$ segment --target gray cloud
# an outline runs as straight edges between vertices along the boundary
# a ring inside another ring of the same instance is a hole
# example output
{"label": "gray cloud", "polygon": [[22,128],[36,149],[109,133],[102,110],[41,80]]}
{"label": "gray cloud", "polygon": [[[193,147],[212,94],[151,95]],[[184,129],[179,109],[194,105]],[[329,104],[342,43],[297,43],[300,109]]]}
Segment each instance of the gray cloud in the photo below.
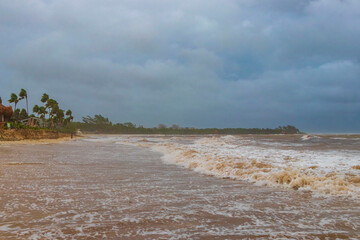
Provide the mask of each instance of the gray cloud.
{"label": "gray cloud", "polygon": [[281,124],[293,124],[306,131],[360,131],[360,96],[358,92],[360,71],[360,26],[355,23],[360,22],[360,2],[356,0],[303,0],[287,1],[283,0],[199,1],[146,1],[142,0],[122,1],[75,0],[71,1],[13,0],[2,0],[0,4],[0,95],[4,100],[13,92],[25,87],[31,96],[30,101],[35,105],[43,92],[47,92],[62,103],[65,108],[72,108],[78,120],[85,114],[102,113],[117,122],[131,121],[148,126],[153,126],[161,122],[169,124],[176,123],[185,126],[210,127],[275,127]]}

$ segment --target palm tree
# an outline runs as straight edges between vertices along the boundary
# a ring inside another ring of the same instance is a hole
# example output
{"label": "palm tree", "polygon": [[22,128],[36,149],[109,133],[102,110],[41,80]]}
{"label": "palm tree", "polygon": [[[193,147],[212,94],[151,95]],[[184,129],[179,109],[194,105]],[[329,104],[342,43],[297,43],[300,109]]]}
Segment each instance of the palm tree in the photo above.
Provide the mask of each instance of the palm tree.
{"label": "palm tree", "polygon": [[[54,101],[56,102],[55,100],[51,99],[50,99],[48,94],[45,93],[42,95],[41,102],[45,104],[45,110],[42,112],[50,113],[49,114],[49,119],[50,117],[51,112],[50,108],[54,105]],[[46,111],[46,109],[49,109],[49,111]],[[44,114],[46,113],[42,113]],[[44,116],[45,118],[45,115]]]}
{"label": "palm tree", "polygon": [[52,116],[56,115],[60,108],[59,107],[57,102],[54,101],[56,100],[50,102],[51,106],[50,104],[51,110],[51,116]]}
{"label": "palm tree", "polygon": [[67,110],[66,112],[66,116],[73,118],[72,117],[72,111],[71,110]]}
{"label": "palm tree", "polygon": [[45,105],[46,108],[49,109],[49,118],[51,118],[55,113],[59,107],[58,108],[58,104],[56,100],[52,99],[48,99]]}
{"label": "palm tree", "polygon": [[49,97],[49,95],[45,93],[44,93],[41,99],[42,104],[43,103],[46,103],[48,101]]}
{"label": "palm tree", "polygon": [[67,123],[72,121],[73,120],[72,111],[71,110],[67,110],[66,113],[67,118],[65,120],[66,125]]}
{"label": "palm tree", "polygon": [[10,103],[14,103],[15,107],[14,111],[15,110],[16,110],[17,103],[19,102],[19,98],[18,97],[15,93],[11,93],[10,99],[7,101]]}
{"label": "palm tree", "polygon": [[56,116],[56,114],[59,110],[60,109],[56,100],[52,99],[48,99],[45,105],[46,108],[50,110],[48,111],[49,115],[49,120],[51,123],[51,127],[55,126],[54,125],[54,116]]}
{"label": "palm tree", "polygon": [[40,114],[40,118],[45,118],[45,114],[49,113],[47,112],[45,107],[44,106],[40,106],[42,107],[39,107],[39,109],[38,113]]}
{"label": "palm tree", "polygon": [[39,117],[40,112],[39,114],[40,109],[38,105],[35,105],[33,108],[33,112],[37,114]]}
{"label": "palm tree", "polygon": [[28,112],[28,98],[27,91],[23,89],[22,88],[19,94],[19,98],[20,96],[19,100],[21,100],[25,98],[26,100],[27,114]]}
{"label": "palm tree", "polygon": [[64,115],[65,117],[64,111],[65,110],[63,110],[59,108],[58,108],[54,117],[54,121],[55,121],[57,125],[64,125],[64,120],[65,122]]}

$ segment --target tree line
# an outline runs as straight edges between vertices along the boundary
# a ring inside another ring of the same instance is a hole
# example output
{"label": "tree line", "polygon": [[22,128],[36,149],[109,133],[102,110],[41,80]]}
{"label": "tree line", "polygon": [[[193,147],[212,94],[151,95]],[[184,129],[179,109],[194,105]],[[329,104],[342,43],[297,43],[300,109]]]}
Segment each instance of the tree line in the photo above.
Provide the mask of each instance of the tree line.
{"label": "tree line", "polygon": [[181,127],[175,123],[169,127],[164,124],[160,124],[156,127],[152,128],[146,128],[141,125],[137,126],[133,123],[129,122],[121,123],[117,123],[113,124],[109,119],[99,114],[93,116],[95,117],[87,116],[82,118],[82,122],[71,122],[71,128],[78,129],[84,132],[104,133],[121,134],[297,134],[301,131],[295,127],[290,125],[284,126],[280,126],[274,129],[268,128],[225,128],[221,129],[217,128],[203,128]]}

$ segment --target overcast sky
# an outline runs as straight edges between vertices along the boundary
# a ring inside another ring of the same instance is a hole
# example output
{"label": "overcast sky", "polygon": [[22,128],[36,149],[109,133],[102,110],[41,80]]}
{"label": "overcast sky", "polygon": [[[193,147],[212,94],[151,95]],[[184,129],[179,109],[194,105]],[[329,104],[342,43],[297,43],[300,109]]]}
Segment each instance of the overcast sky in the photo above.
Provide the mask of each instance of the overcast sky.
{"label": "overcast sky", "polygon": [[[295,125],[303,131],[318,132],[360,132],[360,0],[182,0],[0,0],[0,95],[6,105],[11,92],[18,93],[21,87],[28,90],[30,105],[39,104],[40,96],[45,92],[57,100],[62,108],[72,109],[77,120],[86,115],[103,114],[115,122],[132,122],[146,126],[156,126],[160,123],[199,127],[274,127],[287,124]],[[19,107],[25,107],[24,101]]]}

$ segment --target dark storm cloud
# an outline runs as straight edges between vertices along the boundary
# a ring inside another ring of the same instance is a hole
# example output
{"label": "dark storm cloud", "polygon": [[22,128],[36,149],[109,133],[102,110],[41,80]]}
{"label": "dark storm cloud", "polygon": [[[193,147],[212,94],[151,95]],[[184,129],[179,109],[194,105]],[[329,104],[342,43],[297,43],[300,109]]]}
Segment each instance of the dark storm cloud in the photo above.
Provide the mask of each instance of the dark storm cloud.
{"label": "dark storm cloud", "polygon": [[122,1],[78,1],[2,0],[0,4],[0,94],[5,101],[10,93],[26,87],[34,105],[45,91],[62,103],[65,108],[72,108],[79,120],[82,115],[101,113],[116,121],[131,121],[148,126],[153,126],[160,122],[202,127],[275,127],[281,124],[293,124],[304,130],[315,131],[360,131],[360,98],[359,93],[360,77],[360,25],[360,2],[356,0],[299,0],[184,1],[146,1],[142,0]]}

